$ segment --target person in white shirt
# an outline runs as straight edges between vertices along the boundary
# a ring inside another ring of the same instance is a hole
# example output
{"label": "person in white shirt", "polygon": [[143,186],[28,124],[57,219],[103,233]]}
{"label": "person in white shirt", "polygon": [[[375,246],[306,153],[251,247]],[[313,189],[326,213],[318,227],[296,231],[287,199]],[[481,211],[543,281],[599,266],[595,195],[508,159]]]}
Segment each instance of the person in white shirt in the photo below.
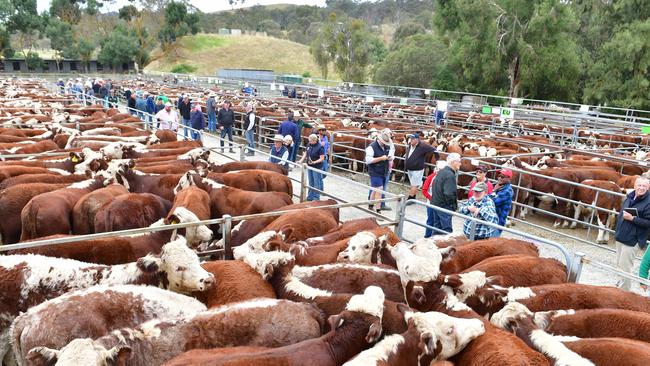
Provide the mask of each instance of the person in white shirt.
{"label": "person in white shirt", "polygon": [[156,113],[155,117],[159,124],[159,129],[169,129],[173,131],[177,131],[178,127],[178,116],[176,112],[172,108],[172,104],[169,102],[167,102],[164,108],[157,113]]}
{"label": "person in white shirt", "polygon": [[252,104],[248,103],[245,108],[246,113],[244,117],[243,123],[245,130],[245,137],[248,145],[248,149],[247,156],[254,156],[254,152],[253,150],[255,147],[254,133],[255,121],[256,116],[253,110]]}

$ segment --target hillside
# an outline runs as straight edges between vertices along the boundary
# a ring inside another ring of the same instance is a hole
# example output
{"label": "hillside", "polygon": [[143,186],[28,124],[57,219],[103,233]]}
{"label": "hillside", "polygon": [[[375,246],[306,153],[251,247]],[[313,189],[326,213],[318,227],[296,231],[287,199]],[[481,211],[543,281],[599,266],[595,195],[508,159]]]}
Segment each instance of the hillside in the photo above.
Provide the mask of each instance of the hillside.
{"label": "hillside", "polygon": [[268,37],[246,36],[225,36],[213,34],[198,34],[193,36],[187,36],[179,40],[180,47],[176,53],[162,55],[160,49],[156,49],[152,55],[153,61],[145,69],[149,71],[158,71],[169,72],[175,66],[182,64],[190,65],[197,69],[192,73],[200,75],[214,75],[219,68],[237,68],[270,69],[280,73],[302,74],[308,72],[315,77],[319,77],[320,73],[317,66],[309,53],[308,47],[291,41]]}

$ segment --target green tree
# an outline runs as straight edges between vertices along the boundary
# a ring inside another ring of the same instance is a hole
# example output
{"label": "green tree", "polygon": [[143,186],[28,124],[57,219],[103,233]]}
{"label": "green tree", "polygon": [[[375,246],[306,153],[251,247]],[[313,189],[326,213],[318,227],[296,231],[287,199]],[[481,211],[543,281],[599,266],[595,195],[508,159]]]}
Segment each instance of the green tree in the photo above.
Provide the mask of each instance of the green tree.
{"label": "green tree", "polygon": [[265,19],[259,23],[257,28],[259,31],[263,31],[267,32],[268,35],[275,37],[277,37],[281,36],[281,28],[279,24],[273,20],[271,19]]}
{"label": "green tree", "polygon": [[52,0],[49,12],[51,16],[56,17],[69,24],[77,24],[81,16],[82,11],[80,5],[81,1],[71,0]]}
{"label": "green tree", "polygon": [[392,44],[393,48],[398,45],[402,42],[408,37],[416,34],[425,33],[425,29],[423,25],[416,23],[410,22],[401,25],[397,28],[394,34]]}
{"label": "green tree", "polygon": [[85,69],[87,70],[88,65],[96,48],[94,44],[89,40],[84,38],[84,39],[79,40],[76,47],[80,57]]}
{"label": "green tree", "polygon": [[375,70],[373,80],[379,84],[398,85],[423,88],[455,89],[456,83],[453,73],[446,64],[446,57],[445,46],[441,40],[430,34],[418,34],[407,38],[388,54],[385,59]]}
{"label": "green tree", "polygon": [[195,13],[188,13],[187,5],[181,2],[170,1],[165,7],[165,21],[163,26],[158,34],[158,37],[161,42],[163,49],[175,48],[175,43],[178,38],[188,34],[194,34],[198,33],[200,24],[199,14]]}
{"label": "green tree", "polygon": [[139,16],[139,12],[137,8],[133,5],[126,5],[119,9],[118,13],[118,17],[128,22],[129,22],[138,17]]}
{"label": "green tree", "polygon": [[589,78],[585,88],[585,100],[595,103],[607,104],[621,107],[643,109],[650,109],[650,48],[647,43],[650,38],[650,19],[636,21],[629,25],[619,29],[611,39],[602,46],[597,55],[596,61],[589,70]]}
{"label": "green tree", "polygon": [[38,32],[43,30],[45,23],[45,19],[38,14],[37,9],[37,0],[3,0],[0,6],[0,18],[5,24],[6,29],[10,34],[17,33],[19,42],[24,56],[27,57],[26,49],[31,50],[34,40],[38,36]]}
{"label": "green tree", "polygon": [[11,46],[9,33],[5,28],[0,26],[0,54],[5,58],[13,57],[14,51]]}
{"label": "green tree", "polygon": [[138,42],[137,38],[133,33],[122,26],[118,26],[108,37],[102,40],[101,45],[101,49],[98,55],[98,59],[102,64],[111,66],[112,68],[123,63],[134,61],[138,51]]}
{"label": "green tree", "polygon": [[64,58],[75,58],[79,56],[75,41],[74,40],[72,27],[69,23],[61,21],[55,18],[52,18],[47,26],[45,33],[50,40],[51,48],[56,51],[56,59],[60,60]]}
{"label": "green tree", "polygon": [[37,69],[42,68],[43,64],[43,60],[42,59],[37,52],[31,51],[29,51],[26,56],[25,59],[26,64],[30,70],[34,70]]}

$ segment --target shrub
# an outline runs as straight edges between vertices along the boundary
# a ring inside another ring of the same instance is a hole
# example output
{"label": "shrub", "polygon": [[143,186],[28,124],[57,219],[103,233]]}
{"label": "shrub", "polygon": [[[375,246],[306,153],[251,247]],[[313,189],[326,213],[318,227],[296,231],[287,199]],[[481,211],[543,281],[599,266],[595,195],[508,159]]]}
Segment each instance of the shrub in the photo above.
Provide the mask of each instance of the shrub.
{"label": "shrub", "polygon": [[175,65],[175,66],[171,68],[170,72],[175,73],[184,74],[188,74],[192,73],[198,69],[196,66],[190,65],[183,63],[181,64]]}

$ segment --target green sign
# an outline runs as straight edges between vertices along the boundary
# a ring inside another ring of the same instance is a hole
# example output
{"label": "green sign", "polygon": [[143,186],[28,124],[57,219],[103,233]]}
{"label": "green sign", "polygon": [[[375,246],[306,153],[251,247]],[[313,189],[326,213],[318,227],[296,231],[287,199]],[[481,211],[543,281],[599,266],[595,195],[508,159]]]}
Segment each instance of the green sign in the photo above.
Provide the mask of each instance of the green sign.
{"label": "green sign", "polygon": [[641,128],[641,132],[644,134],[650,134],[650,126],[644,126]]}
{"label": "green sign", "polygon": [[401,98],[400,101],[400,105],[407,105],[408,101],[408,99],[406,98]]}
{"label": "green sign", "polygon": [[500,116],[505,119],[510,119],[514,118],[514,112],[512,109],[508,108],[503,108],[503,106],[500,110]]}
{"label": "green sign", "polygon": [[482,113],[485,114],[491,114],[492,112],[492,107],[490,106],[483,106],[482,109]]}

